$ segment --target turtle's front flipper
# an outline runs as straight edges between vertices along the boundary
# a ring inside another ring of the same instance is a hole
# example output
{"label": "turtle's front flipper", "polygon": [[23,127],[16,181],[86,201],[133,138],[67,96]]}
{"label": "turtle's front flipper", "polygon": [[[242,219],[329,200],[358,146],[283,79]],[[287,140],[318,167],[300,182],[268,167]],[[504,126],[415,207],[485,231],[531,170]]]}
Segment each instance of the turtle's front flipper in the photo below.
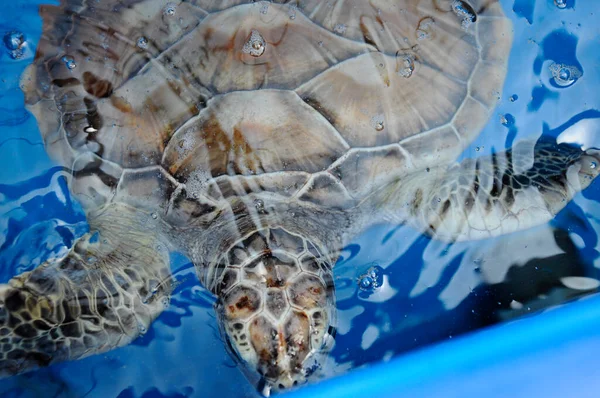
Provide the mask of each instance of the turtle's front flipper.
{"label": "turtle's front flipper", "polygon": [[371,197],[370,204],[390,211],[386,213],[406,220],[435,238],[449,241],[487,238],[532,227],[549,221],[580,191],[586,188],[600,172],[600,151],[593,149],[585,151],[573,146],[557,143],[553,139],[541,138],[537,142],[527,141],[520,142],[507,151],[465,161],[449,168],[430,168],[399,179],[385,187]]}
{"label": "turtle's front flipper", "polygon": [[120,241],[107,239],[101,234],[87,234],[79,240],[65,258],[55,262],[46,263],[29,272],[19,275],[0,287],[0,377],[6,377],[61,361],[76,359],[110,350],[127,344],[145,331],[167,304],[170,291],[168,257],[158,251],[146,241],[132,239],[136,234],[124,234]]}

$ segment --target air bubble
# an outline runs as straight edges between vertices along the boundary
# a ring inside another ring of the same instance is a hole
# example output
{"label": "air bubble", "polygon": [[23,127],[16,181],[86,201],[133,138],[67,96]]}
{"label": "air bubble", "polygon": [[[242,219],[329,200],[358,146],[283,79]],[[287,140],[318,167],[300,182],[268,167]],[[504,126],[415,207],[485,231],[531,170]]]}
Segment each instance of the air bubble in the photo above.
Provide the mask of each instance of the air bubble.
{"label": "air bubble", "polygon": [[22,46],[25,41],[24,35],[21,32],[15,31],[7,33],[4,37],[4,42],[6,47],[10,50],[14,50],[18,49]]}
{"label": "air bubble", "polygon": [[510,95],[509,100],[511,102],[516,102],[518,99],[518,95],[515,94],[511,96]]}
{"label": "air bubble", "polygon": [[289,11],[289,17],[291,20],[295,20],[296,16],[297,9],[296,6],[290,6]]}
{"label": "air bubble", "polygon": [[399,53],[396,57],[397,63],[397,69],[399,74],[404,77],[407,78],[411,77],[415,69],[414,56],[410,54],[403,53]]}
{"label": "air bubble", "polygon": [[138,330],[141,335],[145,335],[143,334],[147,333],[147,327],[140,322],[139,324],[138,322]]}
{"label": "air bubble", "polygon": [[429,34],[423,30],[417,29],[416,31],[416,35],[418,40],[422,40],[430,38]]}
{"label": "air bubble", "polygon": [[63,56],[62,59],[68,69],[72,70],[76,68],[77,66],[75,61],[72,57],[68,56]]}
{"label": "air bubble", "polygon": [[88,126],[84,128],[84,132],[90,134],[92,134],[98,132],[98,129],[97,129],[92,126]]}
{"label": "air bubble", "polygon": [[250,35],[247,41],[243,47],[242,52],[249,54],[254,57],[260,57],[264,52],[266,47],[266,43],[262,35],[256,30],[252,30]]}
{"label": "air bubble", "polygon": [[466,3],[460,0],[455,0],[452,4],[452,9],[455,14],[460,18],[462,18],[461,27],[466,31],[471,25],[471,24],[475,22],[477,18],[474,10]]}
{"label": "air bubble", "polygon": [[359,288],[364,291],[369,290],[372,288],[373,284],[373,279],[368,276],[364,276],[359,279]]}
{"label": "air bubble", "polygon": [[147,38],[142,36],[143,37],[138,38],[137,42],[137,46],[142,49],[147,49],[148,45],[148,40]]}
{"label": "air bubble", "polygon": [[505,126],[509,124],[509,122],[505,115],[500,115],[500,120],[501,124],[505,125]]}
{"label": "air bubble", "polygon": [[383,115],[376,115],[378,116],[374,116],[371,120],[371,126],[377,131],[381,131],[385,128],[384,119]]}
{"label": "air bubble", "polygon": [[261,6],[260,13],[266,15],[268,12],[268,7],[269,7],[267,3],[265,3]]}
{"label": "air bubble", "polygon": [[152,213],[151,216],[153,219],[157,219],[158,217],[157,213]]}
{"label": "air bubble", "polygon": [[553,77],[553,83],[560,87],[568,87],[575,83],[581,76],[582,74],[580,70],[577,67],[563,64],[554,63],[550,65],[549,69]]}
{"label": "air bubble", "polygon": [[592,161],[590,164],[590,168],[592,169],[596,169],[597,167],[597,163]]}
{"label": "air bubble", "polygon": [[260,199],[255,199],[254,201],[254,205],[258,213],[264,214],[265,212],[265,208],[264,201]]}
{"label": "air bubble", "polygon": [[566,8],[567,6],[567,1],[565,0],[554,0],[554,3],[557,8],[562,9]]}
{"label": "air bubble", "polygon": [[176,11],[176,6],[173,4],[167,4],[167,5],[164,10],[164,14],[168,16],[172,16],[175,15]]}
{"label": "air bubble", "polygon": [[473,260],[474,266],[474,270],[476,273],[480,273],[481,272],[481,268],[485,262],[485,260],[481,258],[478,258]]}
{"label": "air bubble", "polygon": [[420,21],[416,31],[416,35],[418,40],[423,40],[432,38],[431,37],[431,29],[435,22],[433,18],[429,17],[425,17]]}
{"label": "air bubble", "polygon": [[378,288],[382,286],[383,282],[383,269],[378,266],[373,266],[358,278],[358,286],[360,290],[365,291],[369,291],[371,292]]}
{"label": "air bubble", "polygon": [[344,24],[336,24],[334,27],[334,32],[341,35],[345,33],[347,29],[346,25]]}
{"label": "air bubble", "polygon": [[5,34],[3,41],[5,46],[8,50],[11,58],[15,59],[19,59],[24,56],[25,48],[25,37],[23,33],[17,31],[13,31]]}

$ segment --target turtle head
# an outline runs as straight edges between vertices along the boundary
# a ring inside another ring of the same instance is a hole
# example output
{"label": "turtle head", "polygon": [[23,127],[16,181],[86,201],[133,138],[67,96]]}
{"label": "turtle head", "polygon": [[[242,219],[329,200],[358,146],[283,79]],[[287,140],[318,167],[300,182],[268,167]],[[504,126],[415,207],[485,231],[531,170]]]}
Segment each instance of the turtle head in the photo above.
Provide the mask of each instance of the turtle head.
{"label": "turtle head", "polygon": [[315,246],[298,236],[290,234],[282,229],[273,229],[256,233],[232,247],[222,259],[225,263],[220,268],[219,276],[214,279],[214,292],[218,295],[217,310],[220,329],[227,346],[250,380],[258,380],[258,388],[264,395],[305,383],[317,374],[327,356],[334,333],[335,309],[331,263],[324,260]]}

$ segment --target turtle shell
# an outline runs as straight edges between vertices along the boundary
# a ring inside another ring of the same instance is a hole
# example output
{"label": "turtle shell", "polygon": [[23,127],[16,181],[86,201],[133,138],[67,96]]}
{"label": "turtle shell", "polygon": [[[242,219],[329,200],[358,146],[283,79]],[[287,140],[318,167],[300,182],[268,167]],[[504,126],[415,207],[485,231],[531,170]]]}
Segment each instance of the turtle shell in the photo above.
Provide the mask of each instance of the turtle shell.
{"label": "turtle shell", "polygon": [[263,190],[332,207],[350,206],[386,179],[440,162],[452,162],[483,128],[500,95],[512,40],[512,27],[496,0],[306,0],[262,2],[235,0],[108,0],[104,1],[62,0],[59,6],[41,6],[44,26],[35,61],[22,80],[27,104],[36,117],[50,155],[73,172],[72,189],[88,210],[114,200],[157,209],[172,223],[184,225],[225,197]]}

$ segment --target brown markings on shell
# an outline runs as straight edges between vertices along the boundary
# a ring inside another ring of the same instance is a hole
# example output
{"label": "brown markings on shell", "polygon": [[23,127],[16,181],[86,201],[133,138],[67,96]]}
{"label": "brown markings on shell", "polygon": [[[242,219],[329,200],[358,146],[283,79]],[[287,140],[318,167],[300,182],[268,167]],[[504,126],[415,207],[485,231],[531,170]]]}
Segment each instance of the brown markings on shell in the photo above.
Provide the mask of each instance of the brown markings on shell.
{"label": "brown markings on shell", "polygon": [[326,306],[326,294],[323,283],[319,278],[308,274],[304,275],[304,274],[295,280],[290,288],[290,291],[292,303],[300,308],[305,309],[322,308]]}
{"label": "brown markings on shell", "polygon": [[250,340],[260,360],[259,366],[259,370],[265,377],[274,378],[278,376],[278,369],[276,365],[278,354],[278,346],[283,344],[285,341],[278,331],[272,327],[270,322],[263,317],[258,317],[252,321],[249,328],[250,334]]}
{"label": "brown markings on shell", "polygon": [[294,311],[290,315],[285,325],[285,333],[286,337],[285,342],[287,355],[290,357],[292,369],[301,368],[303,362],[310,350],[310,338],[309,340],[310,324],[308,318],[304,312],[298,312]]}
{"label": "brown markings on shell", "polygon": [[423,190],[420,188],[418,188],[415,193],[413,204],[415,210],[418,210],[423,200]]}
{"label": "brown markings on shell", "polygon": [[[257,171],[257,165],[254,159],[250,156],[253,152],[253,149],[245,138],[242,132],[238,126],[234,126],[233,131],[233,143],[236,153],[242,155],[240,157],[246,160],[246,165],[250,170]],[[242,174],[241,171],[237,173]],[[237,165],[237,162],[234,163]]]}
{"label": "brown markings on shell", "polygon": [[[254,155],[254,150],[245,137],[239,126],[234,126],[231,140],[226,131],[224,131],[216,115],[212,113],[209,118],[201,124],[199,139],[206,148],[209,161],[211,175],[216,177],[228,173],[228,166],[231,160],[232,153],[235,158],[233,165],[234,171],[239,174],[246,174],[239,168],[241,162],[254,173],[258,173],[262,168],[260,165],[260,160],[255,159]],[[169,170],[177,175],[177,169],[189,172],[189,167],[185,163],[179,166],[177,165],[171,165]],[[195,160],[190,158],[188,161]]]}
{"label": "brown markings on shell", "polygon": [[261,299],[258,293],[254,289],[244,286],[236,286],[229,291],[225,297],[224,300],[227,318],[232,319],[237,319],[246,318],[254,314],[261,304]]}

